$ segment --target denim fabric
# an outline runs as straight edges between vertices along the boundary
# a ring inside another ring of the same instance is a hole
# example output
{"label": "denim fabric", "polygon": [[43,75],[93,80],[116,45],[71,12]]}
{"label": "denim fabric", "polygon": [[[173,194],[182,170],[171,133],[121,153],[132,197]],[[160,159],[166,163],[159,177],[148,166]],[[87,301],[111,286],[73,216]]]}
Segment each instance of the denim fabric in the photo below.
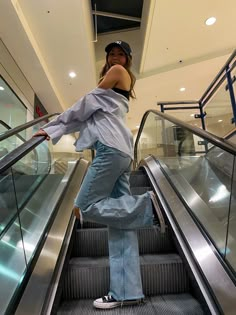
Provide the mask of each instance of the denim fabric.
{"label": "denim fabric", "polygon": [[98,141],[95,143],[96,156],[89,168],[80,190],[75,200],[75,206],[80,208],[84,220],[91,221],[108,225],[109,245],[110,273],[110,294],[118,301],[133,299],[143,298],[142,285],[140,271],[138,242],[136,229],[146,226],[151,226],[153,222],[152,206],[149,193],[137,196],[132,196],[130,192],[129,180],[131,164],[131,158],[126,154],[105,145]]}

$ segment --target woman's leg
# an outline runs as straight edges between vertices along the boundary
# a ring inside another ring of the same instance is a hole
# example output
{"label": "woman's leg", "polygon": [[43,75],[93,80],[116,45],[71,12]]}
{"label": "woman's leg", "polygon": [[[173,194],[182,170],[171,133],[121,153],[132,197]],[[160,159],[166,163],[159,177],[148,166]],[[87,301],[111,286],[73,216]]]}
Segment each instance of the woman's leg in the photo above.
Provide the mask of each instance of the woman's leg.
{"label": "woman's leg", "polygon": [[[118,301],[131,300],[140,299],[144,297],[142,287],[142,283],[140,270],[139,253],[138,239],[136,230],[122,230],[109,227],[108,230],[109,252],[110,270],[110,290],[109,294]],[[112,197],[117,198],[121,197],[123,195],[130,195],[129,174],[129,170],[126,171],[117,181],[112,193]]]}
{"label": "woman's leg", "polygon": [[153,216],[150,195],[147,193],[139,196],[123,195],[118,198],[114,198],[110,197],[112,192],[119,177],[128,169],[131,162],[131,158],[116,149],[110,148],[100,143],[97,145],[97,153],[87,173],[75,202],[75,206],[81,209],[81,211],[85,220],[101,223],[119,229],[134,229],[153,224]]}
{"label": "woman's leg", "polygon": [[109,294],[118,301],[131,300],[138,300],[144,297],[143,293],[142,284],[141,274],[140,269],[139,250],[137,234],[137,230],[120,230],[112,228],[109,228],[108,234],[109,236],[109,251],[110,273],[110,289]]}

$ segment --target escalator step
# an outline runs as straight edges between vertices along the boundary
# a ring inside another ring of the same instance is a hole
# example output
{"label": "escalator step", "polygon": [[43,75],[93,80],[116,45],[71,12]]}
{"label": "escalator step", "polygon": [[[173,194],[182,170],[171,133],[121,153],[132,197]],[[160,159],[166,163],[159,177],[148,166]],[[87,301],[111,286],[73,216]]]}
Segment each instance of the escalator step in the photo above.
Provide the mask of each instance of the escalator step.
{"label": "escalator step", "polygon": [[97,315],[105,314],[114,315],[157,315],[205,315],[200,305],[190,294],[184,293],[185,294],[174,295],[176,294],[168,295],[163,295],[145,298],[145,304],[141,304],[136,306],[132,306],[120,307],[114,309],[108,310],[101,310],[93,308],[93,300],[89,299],[85,300],[72,300],[63,302],[63,303],[57,313],[57,315],[68,315],[75,314],[86,315],[90,314]]}
{"label": "escalator step", "polygon": [[[64,300],[95,298],[107,294],[109,287],[109,262],[108,257],[81,257],[79,258],[71,258],[65,278],[62,295]],[[188,292],[189,290],[189,281],[184,266],[180,257],[175,254],[170,254],[166,255],[144,255],[140,256],[140,262],[144,294],[150,296],[162,294],[174,294]]]}
{"label": "escalator step", "polygon": [[[73,248],[73,256],[76,257],[83,256],[81,257],[94,256],[94,257],[101,256],[108,256],[108,230],[105,228],[97,228],[92,229],[81,229],[76,231],[75,238],[75,242]],[[174,247],[173,243],[171,240],[170,233],[167,228],[166,233],[161,234],[159,228],[155,227],[143,228],[138,230],[139,246],[140,254],[154,253],[163,252],[161,253],[174,252]]]}

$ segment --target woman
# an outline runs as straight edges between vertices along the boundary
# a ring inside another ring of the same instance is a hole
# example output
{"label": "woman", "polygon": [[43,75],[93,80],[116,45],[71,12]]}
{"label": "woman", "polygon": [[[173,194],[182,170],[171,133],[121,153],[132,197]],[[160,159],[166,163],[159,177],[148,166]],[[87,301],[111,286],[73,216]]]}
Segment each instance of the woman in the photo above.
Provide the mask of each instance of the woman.
{"label": "woman", "polygon": [[110,282],[110,290],[107,296],[95,300],[93,304],[96,308],[107,309],[127,304],[136,304],[144,298],[140,273],[138,239],[136,228],[153,225],[152,199],[155,204],[154,196],[152,192],[137,196],[132,196],[130,192],[129,177],[133,155],[133,141],[131,132],[125,125],[124,119],[128,109],[128,103],[129,97],[134,97],[133,87],[136,79],[130,70],[132,58],[130,46],[125,42],[116,40],[105,47],[106,63],[103,68],[98,86],[63,113],[36,133],[35,136],[44,135],[55,143],[59,140],[62,135],[77,131],[81,134],[75,145],[78,151],[87,148],[95,148],[96,156],[88,170],[76,199],[74,210],[78,217],[80,212],[85,220],[104,224],[108,226],[109,242]]}

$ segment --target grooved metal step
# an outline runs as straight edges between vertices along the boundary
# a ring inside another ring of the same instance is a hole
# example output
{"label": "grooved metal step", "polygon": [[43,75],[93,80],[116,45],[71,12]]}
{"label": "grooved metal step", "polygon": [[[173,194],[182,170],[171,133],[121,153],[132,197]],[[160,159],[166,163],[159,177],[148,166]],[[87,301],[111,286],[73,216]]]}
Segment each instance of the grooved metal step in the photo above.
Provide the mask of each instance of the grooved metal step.
{"label": "grooved metal step", "polygon": [[[105,295],[109,290],[109,262],[108,257],[80,257],[71,259],[65,279],[63,289],[63,299],[69,300],[72,299],[85,299],[94,298]],[[189,291],[189,281],[184,266],[180,257],[176,254],[160,255],[140,255],[140,261],[141,271],[143,282],[143,290],[145,295],[173,294],[187,292]]]}
{"label": "grooved metal step", "polygon": [[[93,229],[81,229],[76,231],[75,238],[75,245],[73,251],[73,257],[86,257],[93,256],[91,257],[104,256],[108,256],[108,232],[107,228],[95,228]],[[170,237],[170,233],[167,228],[166,233],[160,233],[160,229],[154,226],[149,228],[143,228],[137,231],[139,240],[139,248],[140,254],[154,253],[163,252],[161,253],[174,252],[174,246],[172,241]]]}
{"label": "grooved metal step", "polygon": [[114,309],[106,310],[101,310],[93,308],[93,300],[89,299],[73,300],[63,302],[63,303],[57,315],[75,315],[73,314],[86,315],[90,314],[97,315],[204,315],[201,305],[189,294],[185,293],[186,294],[159,295],[161,296],[149,297],[145,298],[145,304],[135,305],[137,306],[131,306],[119,307]]}

